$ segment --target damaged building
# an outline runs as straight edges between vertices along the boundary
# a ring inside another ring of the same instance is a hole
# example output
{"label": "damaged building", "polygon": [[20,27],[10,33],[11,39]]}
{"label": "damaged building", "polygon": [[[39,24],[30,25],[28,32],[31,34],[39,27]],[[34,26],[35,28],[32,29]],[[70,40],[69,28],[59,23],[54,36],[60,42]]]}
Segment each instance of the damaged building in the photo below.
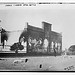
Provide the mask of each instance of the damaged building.
{"label": "damaged building", "polygon": [[[5,42],[4,40],[7,49],[4,50],[9,50],[10,52],[10,46],[17,42],[21,42],[21,45],[25,46],[24,47],[23,51],[25,51],[25,53],[50,53],[54,52],[54,48],[55,49],[57,53],[61,53],[62,51],[62,37],[61,33],[58,33],[51,30],[52,24],[46,22],[42,22],[42,28],[35,27],[30,25],[27,23],[26,22],[27,27],[25,28],[24,29],[24,30],[13,31],[9,31],[3,32],[6,33],[7,33],[8,37],[7,35],[8,39],[6,40],[5,38]],[[0,35],[3,34],[3,33],[0,33]],[[2,46],[2,41],[1,44]]]}

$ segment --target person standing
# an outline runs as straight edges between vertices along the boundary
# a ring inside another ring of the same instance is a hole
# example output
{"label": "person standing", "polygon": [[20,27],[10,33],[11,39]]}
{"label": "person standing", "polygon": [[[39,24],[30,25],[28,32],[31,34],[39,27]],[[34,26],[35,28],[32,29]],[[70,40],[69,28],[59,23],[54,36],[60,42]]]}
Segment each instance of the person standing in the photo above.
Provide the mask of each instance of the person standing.
{"label": "person standing", "polygon": [[45,37],[44,42],[44,49],[46,52],[49,44],[49,43],[47,39]]}
{"label": "person standing", "polygon": [[19,48],[18,43],[16,43],[16,47],[15,51],[16,55],[18,54],[18,50]]}
{"label": "person standing", "polygon": [[53,46],[54,50],[54,55],[56,58],[56,51],[55,42],[54,44],[54,48]]}

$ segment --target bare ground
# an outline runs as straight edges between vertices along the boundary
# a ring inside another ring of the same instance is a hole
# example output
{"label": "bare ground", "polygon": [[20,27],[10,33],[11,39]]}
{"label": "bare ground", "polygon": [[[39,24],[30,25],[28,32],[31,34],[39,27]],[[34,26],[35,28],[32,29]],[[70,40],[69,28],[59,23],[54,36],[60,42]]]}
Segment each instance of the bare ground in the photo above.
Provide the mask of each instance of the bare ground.
{"label": "bare ground", "polygon": [[0,58],[0,71],[75,71],[75,56],[67,56],[63,55],[65,56],[55,56],[57,57],[53,56],[46,56],[32,57],[23,57],[9,58]]}

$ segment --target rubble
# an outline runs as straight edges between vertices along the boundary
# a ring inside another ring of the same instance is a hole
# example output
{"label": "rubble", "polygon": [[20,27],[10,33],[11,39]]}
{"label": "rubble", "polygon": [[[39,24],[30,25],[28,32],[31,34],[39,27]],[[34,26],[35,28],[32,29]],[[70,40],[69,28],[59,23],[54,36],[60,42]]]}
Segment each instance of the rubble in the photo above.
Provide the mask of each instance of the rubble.
{"label": "rubble", "polygon": [[72,66],[67,66],[69,67],[64,68],[64,70],[70,70],[74,69],[74,68],[73,64]]}
{"label": "rubble", "polygon": [[8,59],[4,59],[0,58],[0,60],[6,60]]}
{"label": "rubble", "polygon": [[24,61],[22,60],[14,60],[13,64],[14,63],[18,63],[16,64],[21,63]]}
{"label": "rubble", "polygon": [[42,64],[40,64],[39,68],[42,68]]}

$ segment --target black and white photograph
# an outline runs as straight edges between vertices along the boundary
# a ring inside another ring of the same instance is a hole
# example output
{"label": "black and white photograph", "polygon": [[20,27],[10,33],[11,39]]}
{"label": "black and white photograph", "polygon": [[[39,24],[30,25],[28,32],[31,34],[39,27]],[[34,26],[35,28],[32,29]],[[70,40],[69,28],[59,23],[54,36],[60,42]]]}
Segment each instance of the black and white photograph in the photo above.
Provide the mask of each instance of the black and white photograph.
{"label": "black and white photograph", "polygon": [[15,71],[19,72],[23,71],[21,72],[75,72],[75,3],[59,2],[21,2],[11,2],[3,3],[5,2],[1,3],[0,4],[0,71],[7,71],[11,72],[11,71],[15,72]]}

